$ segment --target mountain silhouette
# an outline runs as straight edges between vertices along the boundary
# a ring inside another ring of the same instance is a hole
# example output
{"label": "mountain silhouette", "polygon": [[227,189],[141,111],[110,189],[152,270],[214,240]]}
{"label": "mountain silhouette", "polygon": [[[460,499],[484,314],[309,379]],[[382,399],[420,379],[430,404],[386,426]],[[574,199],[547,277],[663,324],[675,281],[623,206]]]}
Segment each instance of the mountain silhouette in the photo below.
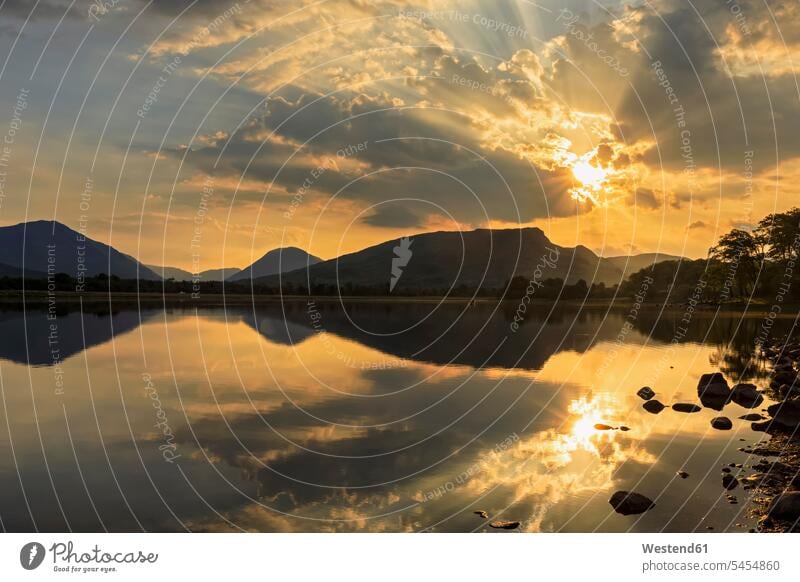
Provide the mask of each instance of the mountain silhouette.
{"label": "mountain silhouette", "polygon": [[275,249],[268,252],[252,264],[226,280],[230,281],[240,281],[259,278],[300,269],[319,263],[321,259],[295,247],[286,247]]}
{"label": "mountain silhouette", "polygon": [[653,254],[630,257],[601,258],[585,246],[565,247],[553,244],[539,228],[489,230],[481,229],[465,232],[438,232],[421,234],[388,241],[362,250],[325,261],[283,275],[259,278],[260,283],[276,285],[280,282],[305,285],[310,279],[312,285],[324,285],[380,287],[400,291],[404,289],[445,289],[458,286],[500,288],[515,276],[541,279],[561,279],[571,285],[581,279],[589,283],[602,283],[609,285],[622,282],[627,274],[671,257]]}
{"label": "mountain silhouette", "polygon": [[111,246],[91,239],[59,222],[43,220],[17,224],[12,226],[0,227],[0,247],[3,251],[2,261],[6,266],[16,268],[28,278],[40,278],[49,273],[64,273],[76,278],[81,273],[88,277],[104,274],[108,276],[116,276],[123,279],[132,279],[161,280],[157,274],[133,258],[120,252]]}
{"label": "mountain silhouette", "polygon": [[[0,277],[19,278],[23,277],[25,271],[20,268],[4,264],[0,264]],[[33,278],[46,278],[47,274],[43,272],[36,272],[28,269],[28,277]]]}
{"label": "mountain silhouette", "polygon": [[680,260],[682,257],[660,253],[644,253],[639,255],[605,257],[604,260],[611,263],[622,271],[624,278],[643,269],[651,266],[656,263],[669,260]]}

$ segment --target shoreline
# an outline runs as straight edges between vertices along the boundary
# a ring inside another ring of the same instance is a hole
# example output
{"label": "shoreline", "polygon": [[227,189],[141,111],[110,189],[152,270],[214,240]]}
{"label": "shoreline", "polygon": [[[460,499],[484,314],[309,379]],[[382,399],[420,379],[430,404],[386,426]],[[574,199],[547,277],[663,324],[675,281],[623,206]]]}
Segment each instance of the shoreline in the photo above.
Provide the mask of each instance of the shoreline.
{"label": "shoreline", "polygon": [[769,417],[763,422],[754,422],[751,426],[752,430],[769,436],[763,443],[753,447],[747,447],[742,451],[760,459],[748,468],[748,475],[741,475],[741,480],[745,489],[751,489],[755,492],[751,499],[753,504],[752,515],[758,519],[759,532],[777,533],[788,532],[800,532],[800,374],[797,369],[800,359],[800,344],[792,338],[785,338],[764,349],[764,354],[772,363],[768,393],[777,402],[764,410]]}
{"label": "shoreline", "polygon": [[[514,304],[520,302],[520,298],[413,296],[354,295],[350,296],[318,295],[276,295],[237,293],[202,294],[198,297],[185,293],[87,292],[81,293],[60,291],[53,293],[45,291],[0,291],[0,305],[44,305],[52,303],[69,304],[139,304],[151,306],[157,304],[172,306],[221,307],[233,305],[269,304],[287,302],[295,303],[312,301],[318,303],[386,303],[479,304],[483,305],[498,304]],[[581,308],[629,308],[637,304],[635,298],[596,298],[584,300],[570,299],[532,299],[529,304],[540,306],[558,306]],[[748,316],[764,315],[770,312],[770,304],[757,302],[745,303],[733,302],[719,305],[709,304],[697,304],[696,311],[706,313],[741,313],[746,310]],[[653,302],[638,304],[647,310],[679,311],[686,308],[686,304],[680,303],[666,304]],[[800,305],[786,304],[786,309],[775,317],[790,318],[800,311]]]}

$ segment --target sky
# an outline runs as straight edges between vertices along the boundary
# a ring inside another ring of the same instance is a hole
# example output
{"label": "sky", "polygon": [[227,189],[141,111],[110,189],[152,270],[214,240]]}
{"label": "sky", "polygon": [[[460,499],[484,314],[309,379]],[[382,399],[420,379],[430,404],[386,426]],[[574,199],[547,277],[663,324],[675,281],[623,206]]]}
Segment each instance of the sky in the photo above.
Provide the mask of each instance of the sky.
{"label": "sky", "polygon": [[58,220],[143,261],[193,270],[245,266],[271,249],[294,245],[326,259],[401,236],[436,230],[537,226],[561,246],[585,245],[603,256],[656,252],[699,258],[730,228],[750,228],[768,213],[786,210],[800,203],[800,88],[793,63],[800,62],[800,3],[768,0],[648,0],[632,2],[561,0],[421,0],[413,3],[396,0],[0,0],[0,226],[38,219]]}

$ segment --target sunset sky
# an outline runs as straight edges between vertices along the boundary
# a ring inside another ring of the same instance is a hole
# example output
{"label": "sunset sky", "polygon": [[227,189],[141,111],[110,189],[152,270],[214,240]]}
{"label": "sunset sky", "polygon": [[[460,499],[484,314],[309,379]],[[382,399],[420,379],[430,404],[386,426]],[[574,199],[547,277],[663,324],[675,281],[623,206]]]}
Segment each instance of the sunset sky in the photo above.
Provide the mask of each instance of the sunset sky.
{"label": "sunset sky", "polygon": [[414,2],[387,0],[94,0],[0,0],[0,225],[53,217],[148,263],[191,268],[243,267],[274,247],[294,245],[327,259],[399,236],[433,230],[537,226],[560,245],[584,244],[602,256],[655,251],[700,258],[726,230],[752,225],[767,214],[800,205],[800,87],[794,69],[800,62],[800,4],[783,0],[649,0],[628,2],[575,0],[433,0]]}

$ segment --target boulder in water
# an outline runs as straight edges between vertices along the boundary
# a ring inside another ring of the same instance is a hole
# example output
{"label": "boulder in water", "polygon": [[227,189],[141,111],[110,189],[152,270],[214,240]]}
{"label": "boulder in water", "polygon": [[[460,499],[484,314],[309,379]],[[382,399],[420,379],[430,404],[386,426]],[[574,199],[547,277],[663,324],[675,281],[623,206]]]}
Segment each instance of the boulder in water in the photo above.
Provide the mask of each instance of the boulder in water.
{"label": "boulder in water", "polygon": [[749,408],[754,408],[760,406],[763,402],[764,398],[758,391],[754,384],[740,383],[734,386],[731,392],[731,400],[742,407]]}
{"label": "boulder in water", "polygon": [[716,417],[711,420],[711,425],[714,429],[719,430],[731,430],[732,426],[732,422],[729,418],[725,417]]}
{"label": "boulder in water", "polygon": [[676,403],[672,405],[672,409],[678,412],[687,413],[694,413],[699,412],[703,409],[701,407],[695,404],[687,403]]}
{"label": "boulder in water", "polygon": [[657,400],[649,400],[643,404],[643,408],[648,412],[653,414],[657,414],[661,412],[665,408],[664,404]]}
{"label": "boulder in water", "polygon": [[496,529],[501,529],[510,530],[517,529],[520,525],[520,521],[494,521],[489,524],[490,527]]}
{"label": "boulder in water", "polygon": [[641,494],[633,492],[623,491],[617,491],[612,496],[609,502],[617,513],[625,515],[641,514],[655,506],[652,500]]}
{"label": "boulder in water", "polygon": [[763,416],[757,413],[750,413],[739,417],[739,419],[752,422],[755,422],[759,421],[764,420]]}
{"label": "boulder in water", "polygon": [[771,425],[779,429],[783,429],[793,431],[800,428],[800,398],[793,398],[769,406],[767,410],[768,414],[772,417],[772,421]]}
{"label": "boulder in water", "polygon": [[731,474],[727,474],[723,476],[722,483],[724,488],[728,490],[732,490],[736,488],[739,484],[738,479]]}
{"label": "boulder in water", "polygon": [[702,375],[698,384],[698,395],[701,397],[705,396],[709,397],[724,398],[728,398],[730,394],[730,389],[727,382],[721,373],[711,373]]}
{"label": "boulder in water", "polygon": [[655,396],[655,392],[650,387],[646,386],[638,390],[636,394],[641,398],[645,400],[650,400]]}

